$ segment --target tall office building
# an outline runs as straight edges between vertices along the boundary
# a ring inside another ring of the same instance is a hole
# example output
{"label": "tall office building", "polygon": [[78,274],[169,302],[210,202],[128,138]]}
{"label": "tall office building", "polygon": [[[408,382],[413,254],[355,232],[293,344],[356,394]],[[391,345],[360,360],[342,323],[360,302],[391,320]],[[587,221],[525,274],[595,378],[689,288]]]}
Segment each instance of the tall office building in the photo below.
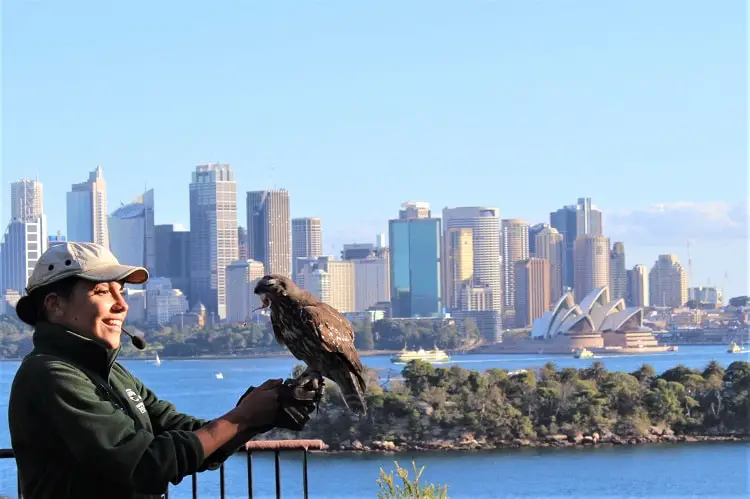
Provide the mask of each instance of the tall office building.
{"label": "tall office building", "polygon": [[238,226],[238,250],[239,260],[243,260],[243,261],[248,259],[248,243],[247,232],[246,228],[242,226]]}
{"label": "tall office building", "polygon": [[154,269],[151,273],[155,277],[161,277],[170,278],[172,288],[182,290],[189,298],[191,294],[190,279],[190,232],[181,225],[155,225],[155,258]]}
{"label": "tall office building", "polygon": [[565,257],[563,269],[563,280],[566,287],[573,288],[575,274],[574,251],[575,242],[578,237],[585,235],[603,236],[602,217],[602,212],[592,205],[590,198],[579,198],[576,205],[569,205],[550,213],[550,225],[555,228],[563,235],[565,247]]}
{"label": "tall office building", "polygon": [[388,260],[383,256],[371,255],[370,257],[349,260],[354,264],[355,302],[355,312],[362,312],[379,303],[390,301],[389,275]]}
{"label": "tall office building", "polygon": [[627,271],[628,280],[627,303],[628,307],[647,307],[650,305],[649,294],[649,280],[648,271],[645,265],[640,264],[633,266],[633,269]]}
{"label": "tall office building", "polygon": [[674,254],[664,254],[659,256],[649,273],[649,297],[651,306],[677,308],[682,307],[688,300],[687,272]]}
{"label": "tall office building", "polygon": [[138,197],[131,203],[121,206],[108,217],[108,226],[111,251],[118,259],[124,265],[145,266],[150,272],[154,272],[156,261],[156,247],[154,217],[154,192],[152,188]]}
{"label": "tall office building", "polygon": [[253,311],[262,305],[258,296],[254,294],[254,289],[257,282],[265,275],[265,270],[262,263],[254,260],[237,260],[228,266],[226,270],[227,288],[227,320],[231,323],[238,323],[245,322],[252,318]]}
{"label": "tall office building", "polygon": [[550,303],[556,303],[563,294],[563,280],[564,246],[563,237],[555,228],[547,227],[535,235],[535,257],[544,259],[549,262],[550,288]]}
{"label": "tall office building", "polygon": [[191,307],[200,301],[206,308],[208,314],[212,314],[223,320],[226,316],[226,269],[230,264],[238,259],[238,238],[237,189],[233,171],[228,164],[204,164],[196,166],[190,185],[190,261],[191,291],[189,296]]}
{"label": "tall office building", "polygon": [[574,252],[575,258],[575,281],[574,294],[576,302],[580,301],[593,290],[610,284],[610,247],[609,238],[603,236],[589,235],[584,235],[576,239]]}
{"label": "tall office building", "polygon": [[[502,340],[502,316],[503,290],[501,251],[501,229],[499,209],[492,207],[457,207],[459,208],[443,208],[443,222],[447,237],[460,237],[450,235],[451,229],[470,229],[472,236],[473,269],[471,280],[461,287],[460,297],[453,296],[452,300],[459,308],[451,310],[451,315],[459,321],[470,319],[476,323],[485,341],[498,342]],[[446,257],[447,270],[455,264],[455,257],[452,262]],[[466,266],[462,264],[462,275],[466,275]],[[454,288],[456,272],[452,281]]]}
{"label": "tall office building", "polygon": [[627,287],[628,285],[624,245],[622,242],[615,242],[610,253],[610,299],[614,300],[627,298]]}
{"label": "tall office building", "polygon": [[472,228],[445,228],[444,233],[444,255],[443,264],[444,279],[443,294],[446,307],[452,310],[456,310],[460,308],[462,292],[466,287],[473,287],[474,265],[473,232]]}
{"label": "tall office building", "polygon": [[48,249],[48,240],[46,218],[42,213],[41,217],[11,220],[6,229],[0,248],[0,294],[4,294],[10,290],[17,291],[20,295],[24,295],[27,283],[39,258]]}
{"label": "tall office building", "polygon": [[300,260],[301,268],[298,276],[299,284],[302,288],[312,293],[320,299],[340,312],[345,313],[355,311],[355,262],[350,260],[336,260],[329,256],[322,256],[315,259],[309,258]]}
{"label": "tall office building", "polygon": [[11,183],[11,219],[25,220],[36,219],[40,218],[43,214],[43,187],[41,183],[36,180],[21,179],[23,180]]}
{"label": "tall office building", "polygon": [[393,317],[424,317],[437,316],[442,312],[441,297],[441,220],[436,218],[429,218],[429,204],[420,202],[408,202],[401,205],[400,218],[389,220],[390,268],[391,300]]}
{"label": "tall office building", "polygon": [[290,217],[290,203],[288,190],[276,190],[252,191],[247,193],[247,208],[248,242],[249,257],[263,263],[267,273],[279,274],[288,277],[292,277],[292,237]]}
{"label": "tall office building", "polygon": [[503,219],[501,223],[502,240],[503,281],[504,287],[503,291],[504,303],[504,324],[507,319],[506,327],[514,327],[515,308],[515,263],[529,259],[529,228],[528,223],[523,220],[515,219]]}
{"label": "tall office building", "polygon": [[322,255],[322,226],[321,219],[316,217],[309,217],[307,218],[296,218],[291,220],[292,242],[292,278],[296,280],[299,269],[298,258],[316,258]]}
{"label": "tall office building", "polygon": [[549,274],[550,266],[548,260],[537,258],[530,258],[515,263],[515,281],[516,287],[515,314],[516,328],[523,328],[530,327],[535,319],[539,318],[550,309],[550,278]]}
{"label": "tall office building", "polygon": [[536,257],[536,237],[538,234],[546,229],[550,228],[550,225],[546,223],[539,223],[529,227],[528,232],[529,238],[529,253],[530,257]]}
{"label": "tall office building", "polygon": [[73,184],[66,197],[67,211],[67,236],[69,241],[80,242],[93,242],[109,248],[109,238],[107,208],[107,188],[101,167],[97,167],[94,171],[90,172],[88,180],[77,184]]}
{"label": "tall office building", "polygon": [[503,303],[502,289],[501,244],[500,240],[501,228],[499,214],[499,209],[490,207],[459,207],[457,208],[444,208],[443,213],[443,221],[446,230],[460,228],[472,229],[473,269],[473,286],[486,286],[491,295],[489,309],[501,312]]}

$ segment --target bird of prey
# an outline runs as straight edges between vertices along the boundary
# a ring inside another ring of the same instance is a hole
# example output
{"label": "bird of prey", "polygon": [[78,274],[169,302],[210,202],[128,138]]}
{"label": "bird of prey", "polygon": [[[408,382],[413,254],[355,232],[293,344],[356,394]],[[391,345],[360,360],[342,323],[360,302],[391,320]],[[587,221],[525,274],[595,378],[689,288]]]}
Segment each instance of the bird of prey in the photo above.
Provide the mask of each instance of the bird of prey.
{"label": "bird of prey", "polygon": [[263,308],[269,308],[274,335],[279,344],[286,346],[297,359],[306,363],[307,367],[298,380],[301,386],[312,380],[323,381],[323,377],[330,378],[340,389],[346,405],[353,413],[365,414],[367,410],[365,395],[366,386],[362,364],[354,346],[354,331],[351,323],[335,309],[299,287],[290,279],[282,275],[270,274],[260,278],[253,292],[261,298]]}

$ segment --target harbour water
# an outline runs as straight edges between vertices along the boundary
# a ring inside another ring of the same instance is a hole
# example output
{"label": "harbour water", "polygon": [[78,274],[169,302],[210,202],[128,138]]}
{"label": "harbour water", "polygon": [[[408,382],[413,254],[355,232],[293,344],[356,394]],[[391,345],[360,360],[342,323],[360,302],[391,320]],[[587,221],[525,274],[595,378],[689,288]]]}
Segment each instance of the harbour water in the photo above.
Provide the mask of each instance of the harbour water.
{"label": "harbour water", "polygon": [[[495,451],[401,454],[313,454],[310,458],[309,474],[311,498],[345,498],[376,497],[379,467],[391,468],[394,459],[409,467],[411,456],[426,467],[423,480],[449,484],[450,498],[530,497],[747,497],[750,492],[750,443],[697,443],[590,449],[512,449]],[[124,364],[159,396],[173,402],[179,410],[200,417],[210,418],[227,411],[250,384],[257,384],[266,379],[286,377],[297,362],[292,357],[256,359],[178,360],[164,359],[160,366],[148,360],[123,360]],[[586,367],[598,359],[610,370],[633,371],[646,362],[660,372],[679,364],[701,369],[712,359],[725,366],[736,360],[750,360],[749,354],[726,354],[726,346],[717,346],[681,347],[679,351],[642,356],[616,355],[590,359],[576,359],[569,355],[460,355],[443,366],[458,365],[472,369],[501,368],[511,370],[540,367],[547,362],[554,362],[560,367]],[[10,447],[7,431],[7,402],[10,385],[18,365],[17,361],[0,362],[0,447]],[[283,497],[299,497],[302,485],[300,456],[284,454],[282,460]],[[228,462],[226,472],[228,497],[248,497],[245,458],[237,455]],[[273,497],[274,481],[272,458],[263,456],[254,458],[255,497]],[[366,365],[377,370],[383,379],[396,378],[402,366],[392,365],[387,355],[362,358]],[[9,459],[0,462],[0,495],[15,497],[15,467]],[[199,479],[200,497],[215,497],[218,493],[218,472],[203,473]],[[171,490],[170,497],[190,497],[190,479]]]}

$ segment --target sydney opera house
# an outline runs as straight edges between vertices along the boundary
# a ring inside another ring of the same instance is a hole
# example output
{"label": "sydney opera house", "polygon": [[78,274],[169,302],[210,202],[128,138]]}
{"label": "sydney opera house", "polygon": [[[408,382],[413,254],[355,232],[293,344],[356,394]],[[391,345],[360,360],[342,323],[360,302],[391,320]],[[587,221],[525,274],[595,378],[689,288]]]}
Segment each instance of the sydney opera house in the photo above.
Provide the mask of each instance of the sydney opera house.
{"label": "sydney opera house", "polygon": [[579,347],[584,347],[594,352],[641,353],[667,350],[665,346],[659,345],[651,330],[643,326],[643,309],[639,307],[626,307],[623,299],[609,300],[609,288],[605,286],[592,291],[576,305],[572,293],[566,293],[557,301],[551,309],[533,322],[530,338],[506,347],[550,353],[567,353]]}

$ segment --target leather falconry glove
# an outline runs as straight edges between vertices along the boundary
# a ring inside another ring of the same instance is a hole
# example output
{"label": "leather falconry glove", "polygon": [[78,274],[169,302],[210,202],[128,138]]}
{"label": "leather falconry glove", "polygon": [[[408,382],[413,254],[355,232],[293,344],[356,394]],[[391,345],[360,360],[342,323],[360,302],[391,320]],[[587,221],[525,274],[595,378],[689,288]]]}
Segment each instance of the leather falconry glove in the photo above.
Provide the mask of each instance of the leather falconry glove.
{"label": "leather falconry glove", "polygon": [[[316,379],[312,379],[305,386],[301,385],[294,379],[287,379],[279,388],[278,394],[279,410],[275,423],[266,427],[257,429],[258,433],[264,433],[275,427],[296,431],[301,431],[310,418],[310,414],[316,410],[324,392],[324,385]],[[256,387],[251,386],[240,398],[237,405]]]}

